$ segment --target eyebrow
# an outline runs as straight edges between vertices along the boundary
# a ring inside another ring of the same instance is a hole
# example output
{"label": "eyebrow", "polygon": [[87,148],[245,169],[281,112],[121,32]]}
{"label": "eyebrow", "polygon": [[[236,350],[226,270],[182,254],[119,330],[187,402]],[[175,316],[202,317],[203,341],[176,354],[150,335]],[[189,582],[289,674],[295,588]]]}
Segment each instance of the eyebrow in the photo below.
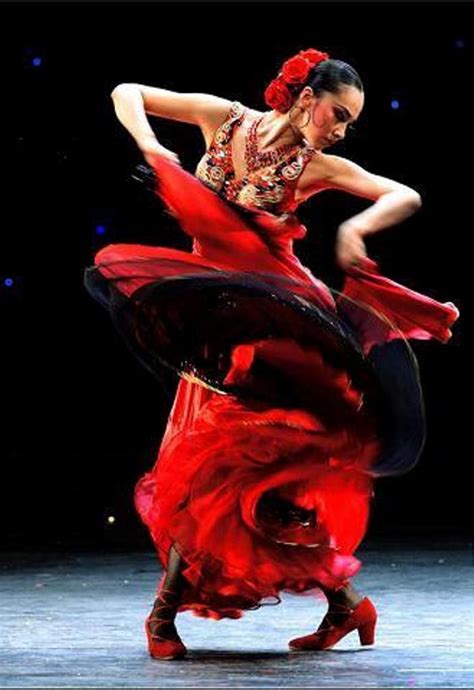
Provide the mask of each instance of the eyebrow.
{"label": "eyebrow", "polygon": [[344,110],[349,117],[350,118],[355,119],[352,115],[350,111],[343,105],[336,102],[336,106]]}

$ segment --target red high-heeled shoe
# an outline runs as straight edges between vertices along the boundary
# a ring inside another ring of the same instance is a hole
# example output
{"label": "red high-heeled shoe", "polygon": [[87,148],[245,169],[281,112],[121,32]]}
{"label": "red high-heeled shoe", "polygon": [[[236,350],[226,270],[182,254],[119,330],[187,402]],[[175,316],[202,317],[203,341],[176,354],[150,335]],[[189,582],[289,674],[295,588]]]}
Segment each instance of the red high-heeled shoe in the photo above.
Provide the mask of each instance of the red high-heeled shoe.
{"label": "red high-heeled shoe", "polygon": [[161,600],[164,604],[157,606],[155,605],[152,612],[150,613],[145,622],[145,630],[147,638],[149,655],[155,659],[164,660],[171,660],[183,658],[186,654],[187,650],[176,631],[176,637],[169,639],[151,632],[150,623],[155,622],[169,622],[169,619],[154,615],[162,608],[166,609],[170,606],[163,595],[169,593],[175,596],[174,590],[161,589],[157,599]]}
{"label": "red high-heeled shoe", "polygon": [[354,609],[344,606],[337,606],[337,613],[347,613],[348,615],[340,624],[330,624],[326,627],[320,629],[311,634],[291,640],[289,644],[290,649],[299,651],[322,650],[331,648],[341,639],[350,632],[357,630],[359,635],[360,644],[365,646],[374,644],[375,634],[375,627],[377,619],[377,612],[372,602],[366,596]]}

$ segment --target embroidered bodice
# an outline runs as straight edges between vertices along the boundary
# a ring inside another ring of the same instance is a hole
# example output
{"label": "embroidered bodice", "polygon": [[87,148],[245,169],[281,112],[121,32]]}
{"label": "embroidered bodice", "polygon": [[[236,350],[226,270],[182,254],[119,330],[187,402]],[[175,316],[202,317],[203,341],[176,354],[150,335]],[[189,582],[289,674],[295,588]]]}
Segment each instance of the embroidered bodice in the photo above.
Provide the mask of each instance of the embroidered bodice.
{"label": "embroidered bodice", "polygon": [[238,102],[234,102],[224,123],[218,128],[208,149],[198,165],[196,175],[203,183],[229,200],[245,206],[261,209],[277,215],[294,212],[298,204],[295,198],[295,193],[297,182],[307,164],[318,151],[308,144],[297,144],[266,152],[258,152],[256,144],[256,127],[261,118],[254,119],[250,127],[246,143],[246,172],[241,178],[236,174],[232,154],[232,140],[235,129],[241,125],[246,115],[246,108]]}

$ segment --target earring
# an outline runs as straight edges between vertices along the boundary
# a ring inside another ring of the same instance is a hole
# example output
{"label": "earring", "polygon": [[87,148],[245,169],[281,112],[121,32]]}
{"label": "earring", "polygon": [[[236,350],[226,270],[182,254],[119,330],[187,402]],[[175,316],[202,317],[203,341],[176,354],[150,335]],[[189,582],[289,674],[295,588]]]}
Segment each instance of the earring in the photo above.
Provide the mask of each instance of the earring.
{"label": "earring", "polygon": [[[311,118],[309,111],[305,111],[305,109],[300,106],[296,106],[296,104],[294,104],[290,109],[290,110],[288,114],[289,122],[292,127],[296,127],[297,126],[301,129],[306,127],[309,123]],[[294,110],[296,107],[302,112],[306,112],[307,116],[307,121],[303,124],[296,125],[296,124],[292,119],[292,114]]]}

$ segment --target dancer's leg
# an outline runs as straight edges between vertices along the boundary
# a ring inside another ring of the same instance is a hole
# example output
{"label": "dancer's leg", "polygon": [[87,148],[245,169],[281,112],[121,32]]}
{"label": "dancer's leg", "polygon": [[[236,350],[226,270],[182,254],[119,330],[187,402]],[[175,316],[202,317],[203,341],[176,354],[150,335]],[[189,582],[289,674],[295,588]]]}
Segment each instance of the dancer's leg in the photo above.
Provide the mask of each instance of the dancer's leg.
{"label": "dancer's leg", "polygon": [[318,629],[325,629],[331,625],[337,625],[350,615],[351,611],[365,598],[359,594],[349,582],[348,585],[337,590],[333,590],[320,586],[328,601],[328,610]]}
{"label": "dancer's leg", "polygon": [[174,622],[180,603],[180,599],[184,584],[184,579],[181,573],[182,563],[182,559],[173,544],[169,552],[166,574],[163,584],[155,600],[151,614],[149,626],[152,634],[168,639],[179,639]]}

